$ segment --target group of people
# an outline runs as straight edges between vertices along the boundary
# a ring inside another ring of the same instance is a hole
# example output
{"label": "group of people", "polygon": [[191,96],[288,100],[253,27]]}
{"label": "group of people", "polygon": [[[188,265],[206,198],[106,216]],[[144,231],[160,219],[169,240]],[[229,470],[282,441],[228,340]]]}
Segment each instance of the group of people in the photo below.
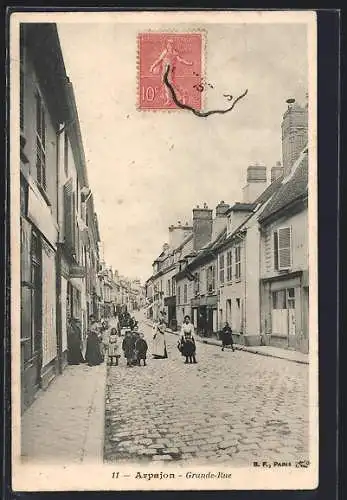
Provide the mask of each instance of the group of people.
{"label": "group of people", "polygon": [[[141,366],[141,360],[146,367],[148,346],[143,334],[138,331],[137,321],[129,315],[126,319],[129,326],[122,342],[121,338],[121,323],[117,315],[109,322],[102,320],[98,323],[95,316],[91,315],[88,331],[85,358],[82,353],[82,344],[81,325],[79,320],[73,317],[69,319],[68,330],[68,360],[69,364],[87,363],[90,367],[102,364],[107,353],[110,365],[115,361],[115,366],[118,366],[122,350],[128,366]],[[185,364],[196,364],[196,344],[194,336],[194,328],[189,315],[186,315],[181,328],[181,334],[177,346],[180,352],[185,359]],[[168,358],[167,346],[165,338],[166,324],[164,314],[162,314],[158,322],[153,325],[152,354],[154,359],[163,359]],[[222,350],[229,345],[234,350],[232,331],[227,322],[221,332]]]}
{"label": "group of people", "polygon": [[[108,346],[109,321],[105,319],[101,319],[98,323],[94,315],[89,316],[89,325],[87,335],[87,340],[85,356],[83,358],[82,347],[82,331],[80,319],[79,320],[71,316],[68,321],[67,333],[68,353],[68,363],[74,365],[82,363],[86,363],[90,366],[100,365],[104,361]],[[114,328],[110,329],[120,334],[119,321],[117,315],[114,319]]]}
{"label": "group of people", "polygon": [[[194,325],[190,322],[190,317],[186,314],[181,330],[181,335],[177,346],[183,357],[185,357],[185,363],[197,363],[196,358],[196,345],[194,335]],[[164,359],[168,357],[165,335],[166,325],[164,317],[166,316],[162,313],[158,322],[153,325],[153,333],[152,354],[155,359]]]}
{"label": "group of people", "polygon": [[140,366],[142,360],[144,366],[146,366],[146,362],[148,347],[148,345],[144,337],[143,333],[140,333],[137,326],[135,326],[134,330],[130,330],[126,331],[125,336],[122,343],[122,349],[125,357],[127,361],[127,366]]}

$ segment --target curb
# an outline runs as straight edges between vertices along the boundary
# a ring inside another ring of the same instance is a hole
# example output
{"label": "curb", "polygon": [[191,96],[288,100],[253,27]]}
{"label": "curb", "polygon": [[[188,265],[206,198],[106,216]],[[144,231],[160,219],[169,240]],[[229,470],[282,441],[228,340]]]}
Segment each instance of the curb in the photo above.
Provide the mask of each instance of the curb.
{"label": "curb", "polygon": [[[304,360],[292,359],[279,355],[273,353],[269,353],[257,350],[256,348],[234,343],[234,348],[241,351],[273,358],[287,360],[285,361],[293,362],[299,364],[309,365],[309,361]],[[212,339],[204,339],[198,336],[196,336],[197,341],[209,345],[213,345],[221,347],[221,341],[216,340]],[[166,332],[174,335],[179,336],[179,334],[167,328]],[[145,321],[148,326],[152,327],[152,323]]]}

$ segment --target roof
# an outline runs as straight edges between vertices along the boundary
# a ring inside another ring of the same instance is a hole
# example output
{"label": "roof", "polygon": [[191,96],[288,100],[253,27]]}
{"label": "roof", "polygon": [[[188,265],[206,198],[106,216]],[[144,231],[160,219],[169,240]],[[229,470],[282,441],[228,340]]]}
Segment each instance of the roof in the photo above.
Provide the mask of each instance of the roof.
{"label": "roof", "polygon": [[255,209],[261,205],[267,202],[276,191],[281,186],[282,182],[282,176],[271,183],[260,195],[255,201],[252,205],[254,207],[252,211],[248,217],[227,237],[225,233],[225,237],[218,242],[218,248],[229,242],[233,240],[235,236],[244,228],[246,224],[253,216],[256,211]]}
{"label": "roof", "polygon": [[284,176],[280,176],[280,177],[276,179],[261,193],[259,197],[255,200],[254,205],[257,206],[266,202],[272,196],[282,183],[283,177]]}
{"label": "roof", "polygon": [[307,196],[308,190],[308,159],[307,150],[305,149],[301,154],[293,167],[290,175],[286,178],[282,178],[281,184],[278,189],[274,194],[274,195],[259,217],[259,222],[261,223],[285,208],[300,198]]}
{"label": "roof", "polygon": [[193,238],[193,233],[190,233],[183,241],[179,246],[174,249],[174,251],[177,251],[182,249],[186,244],[187,243]]}
{"label": "roof", "polygon": [[193,267],[206,257],[211,255],[214,249],[221,244],[226,239],[227,229],[226,227],[225,227],[210,244],[206,246],[199,252],[195,258],[188,266]]}
{"label": "roof", "polygon": [[253,203],[247,203],[237,202],[232,206],[231,206],[227,212],[228,213],[230,213],[232,211],[252,211],[255,207],[256,205]]}

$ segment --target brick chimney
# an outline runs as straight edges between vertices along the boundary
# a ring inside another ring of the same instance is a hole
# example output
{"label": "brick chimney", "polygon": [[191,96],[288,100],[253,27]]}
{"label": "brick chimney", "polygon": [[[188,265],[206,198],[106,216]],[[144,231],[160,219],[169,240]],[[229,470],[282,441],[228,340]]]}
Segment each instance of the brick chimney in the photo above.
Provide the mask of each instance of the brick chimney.
{"label": "brick chimney", "polygon": [[243,203],[253,203],[266,188],[267,178],[267,170],[265,166],[257,162],[251,165],[247,169],[247,183],[243,190]]}
{"label": "brick chimney", "polygon": [[289,175],[293,165],[298,158],[302,150],[307,143],[308,137],[308,110],[307,106],[301,107],[293,98],[286,100],[288,107],[283,116],[282,125],[282,162],[285,176]]}
{"label": "brick chimney", "polygon": [[187,223],[183,226],[180,220],[176,225],[173,225],[169,226],[169,244],[172,249],[174,249],[178,247],[185,239],[188,235],[192,233],[193,229],[193,227]]}
{"label": "brick chimney", "polygon": [[228,218],[227,213],[230,207],[230,205],[225,203],[224,201],[220,201],[220,202],[216,207],[216,215],[214,219],[213,218],[212,237],[212,241],[217,237],[222,230],[226,227]]}
{"label": "brick chimney", "polygon": [[275,167],[274,165],[271,169],[271,183],[283,175],[283,168],[280,161],[277,161]]}
{"label": "brick chimney", "polygon": [[209,209],[205,202],[204,205],[201,209],[199,206],[193,209],[193,249],[196,251],[200,249],[211,241],[212,233],[212,209]]}

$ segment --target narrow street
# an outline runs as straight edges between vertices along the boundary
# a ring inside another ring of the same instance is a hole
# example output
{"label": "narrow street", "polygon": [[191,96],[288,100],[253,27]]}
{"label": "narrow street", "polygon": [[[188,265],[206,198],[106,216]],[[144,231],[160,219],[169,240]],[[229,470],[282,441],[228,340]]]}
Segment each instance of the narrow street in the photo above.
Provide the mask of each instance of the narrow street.
{"label": "narrow street", "polygon": [[[166,333],[169,359],[153,360],[149,350],[147,367],[127,368],[123,357],[119,367],[108,367],[106,394],[105,439],[104,460],[110,462],[146,461],[151,460],[162,462],[175,460],[182,464],[222,462],[235,466],[252,466],[254,461],[292,461],[308,459],[308,367],[285,360],[271,358],[239,351],[221,351],[219,347],[198,343],[197,348],[197,365],[186,365],[177,348],[178,336]],[[147,340],[150,350],[152,333],[141,312],[139,325]]]}

